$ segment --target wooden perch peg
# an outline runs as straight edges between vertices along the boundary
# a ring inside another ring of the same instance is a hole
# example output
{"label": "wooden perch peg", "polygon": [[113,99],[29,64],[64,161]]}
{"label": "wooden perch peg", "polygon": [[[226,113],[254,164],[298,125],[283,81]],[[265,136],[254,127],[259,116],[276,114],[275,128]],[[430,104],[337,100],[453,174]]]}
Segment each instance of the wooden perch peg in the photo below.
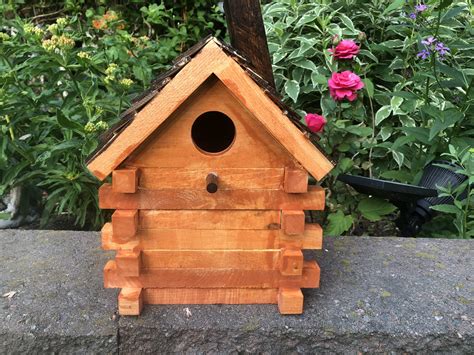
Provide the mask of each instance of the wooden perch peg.
{"label": "wooden perch peg", "polygon": [[209,193],[213,193],[217,192],[218,188],[218,177],[217,173],[212,172],[208,174],[206,178],[206,188]]}

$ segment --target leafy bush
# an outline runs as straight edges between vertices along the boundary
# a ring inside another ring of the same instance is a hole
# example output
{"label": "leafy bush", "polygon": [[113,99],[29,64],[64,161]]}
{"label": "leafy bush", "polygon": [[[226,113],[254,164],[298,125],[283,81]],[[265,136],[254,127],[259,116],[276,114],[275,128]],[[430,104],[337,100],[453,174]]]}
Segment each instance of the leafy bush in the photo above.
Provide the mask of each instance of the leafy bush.
{"label": "leafy bush", "polygon": [[[466,196],[460,192],[472,182],[474,127],[472,104],[473,54],[472,4],[459,1],[428,1],[426,10],[413,1],[311,0],[277,0],[264,2],[264,17],[278,88],[303,116],[307,113],[322,113],[328,120],[320,137],[321,146],[339,164],[324,184],[328,189],[327,234],[356,233],[359,225],[371,225],[394,214],[394,206],[382,200],[361,196],[335,179],[339,173],[352,173],[416,183],[425,165],[441,155],[459,164],[460,170],[471,178],[460,189],[443,191],[458,198],[454,207],[440,206],[438,220],[425,228],[425,235],[472,236],[473,210],[472,188]],[[75,216],[77,224],[95,228],[102,223],[95,196],[99,184],[84,166],[85,157],[96,147],[98,134],[117,121],[119,113],[129,105],[131,98],[146,88],[155,73],[165,68],[175,56],[209,32],[218,35],[225,26],[216,2],[163,0],[155,2],[136,0],[131,3],[104,1],[73,0],[57,1],[14,1],[0,4],[0,37],[0,196],[13,187],[22,185],[25,197],[44,202],[43,223],[49,216],[64,213]],[[330,96],[328,81],[332,73],[350,70],[362,79],[365,88],[353,92],[355,101],[336,101]],[[328,50],[344,39],[353,39],[362,47],[354,60],[335,60]],[[320,130],[325,120],[314,114],[313,125]],[[436,43],[430,44],[429,36],[436,38]]]}
{"label": "leafy bush", "polygon": [[[320,139],[321,145],[338,164],[325,183],[329,190],[327,233],[331,235],[354,232],[357,226],[367,220],[375,222],[393,213],[396,207],[382,200],[360,196],[335,179],[339,173],[350,173],[397,180],[401,182],[416,183],[421,176],[423,167],[436,158],[450,152],[448,147],[462,155],[465,164],[473,164],[474,154],[467,149],[474,146],[474,117],[472,88],[474,75],[473,64],[474,52],[472,20],[472,5],[461,1],[428,1],[425,6],[413,1],[396,0],[391,2],[375,0],[313,1],[276,0],[264,5],[264,19],[278,88],[303,116],[308,112],[322,112],[328,121]],[[354,101],[336,101],[329,95],[328,80],[332,74],[350,69],[362,79],[365,86]],[[354,60],[336,60],[329,50],[343,39],[352,39],[360,44],[360,52]],[[467,236],[461,229],[456,229],[445,214],[439,217],[446,227],[428,230],[429,235]],[[458,202],[455,207],[464,211],[464,218],[474,218],[473,199]]]}
{"label": "leafy bush", "polygon": [[[175,3],[171,1],[154,3],[135,1],[133,7],[100,7],[96,10],[82,8],[83,1],[67,1],[63,4],[52,1],[47,11],[72,15],[55,19],[46,13],[34,16],[37,23],[22,19],[19,14],[28,15],[34,5],[19,7],[1,4],[3,15],[0,24],[0,131],[0,197],[14,186],[23,185],[26,198],[44,198],[43,223],[52,215],[65,213],[76,217],[76,223],[83,227],[87,222],[89,228],[97,228],[102,222],[97,200],[98,181],[88,172],[84,164],[86,157],[97,147],[98,135],[118,120],[120,112],[130,104],[130,99],[147,87],[153,75],[167,66],[172,59],[211,30],[218,33],[223,21],[216,5],[205,1]],[[50,23],[42,23],[45,18]]]}

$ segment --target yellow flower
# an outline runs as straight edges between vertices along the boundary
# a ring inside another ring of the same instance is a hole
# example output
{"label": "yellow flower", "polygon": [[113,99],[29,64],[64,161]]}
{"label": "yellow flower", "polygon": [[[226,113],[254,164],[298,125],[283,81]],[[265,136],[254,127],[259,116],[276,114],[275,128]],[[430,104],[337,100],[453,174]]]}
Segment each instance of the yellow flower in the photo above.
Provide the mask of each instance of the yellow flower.
{"label": "yellow flower", "polygon": [[118,65],[114,63],[111,63],[107,68],[105,71],[106,74],[112,76],[118,71]]}
{"label": "yellow flower", "polygon": [[99,131],[103,131],[108,129],[109,126],[108,125],[105,121],[100,121],[95,124],[95,129]]}
{"label": "yellow flower", "polygon": [[91,58],[89,53],[82,51],[81,51],[76,55],[80,58],[83,59],[87,59],[89,60]]}
{"label": "yellow flower", "polygon": [[68,37],[64,35],[57,37],[57,39],[58,47],[62,49],[72,49],[75,45],[75,43],[73,39]]}
{"label": "yellow flower", "polygon": [[49,40],[45,40],[42,42],[42,46],[46,51],[51,52],[55,50],[56,49],[56,45],[54,41],[51,39],[47,39]]}
{"label": "yellow flower", "polygon": [[107,75],[109,76],[106,76],[104,80],[106,84],[109,84],[115,80],[115,76],[111,75]]}
{"label": "yellow flower", "polygon": [[57,34],[59,28],[58,24],[52,24],[47,27],[47,29],[48,31],[53,34]]}
{"label": "yellow flower", "polygon": [[95,113],[97,116],[101,116],[104,112],[104,109],[102,107],[98,106],[97,105],[95,109]]}
{"label": "yellow flower", "polygon": [[75,43],[73,39],[63,35],[60,36],[54,35],[50,38],[52,39],[44,40],[42,43],[43,48],[50,52],[55,50],[56,49],[68,50],[73,48],[75,45]]}
{"label": "yellow flower", "polygon": [[4,42],[9,40],[10,38],[10,37],[7,33],[1,32],[0,33],[0,41]]}
{"label": "yellow flower", "polygon": [[89,121],[84,127],[84,131],[87,133],[94,133],[96,131],[96,127],[94,123]]}
{"label": "yellow flower", "polygon": [[56,23],[58,26],[63,27],[67,25],[68,23],[68,19],[63,17],[62,18],[58,18],[56,21]]}
{"label": "yellow flower", "polygon": [[130,88],[133,84],[134,83],[133,80],[129,79],[130,78],[127,78],[120,80],[120,84],[126,88]]}
{"label": "yellow flower", "polygon": [[32,24],[25,24],[23,27],[24,30],[26,34],[31,34],[37,36],[41,36],[45,33],[44,32],[41,28],[37,27]]}

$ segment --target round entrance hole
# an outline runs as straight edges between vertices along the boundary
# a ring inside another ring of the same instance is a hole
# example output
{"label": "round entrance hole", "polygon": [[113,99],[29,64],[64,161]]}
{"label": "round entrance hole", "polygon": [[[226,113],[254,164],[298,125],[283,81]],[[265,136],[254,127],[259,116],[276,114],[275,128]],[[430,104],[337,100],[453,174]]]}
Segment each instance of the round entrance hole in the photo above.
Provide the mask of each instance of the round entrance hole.
{"label": "round entrance hole", "polygon": [[192,125],[191,135],[194,143],[201,151],[208,153],[219,153],[223,152],[231,146],[235,138],[236,131],[235,126],[231,119],[226,115],[220,112],[214,111],[207,112],[199,116]]}

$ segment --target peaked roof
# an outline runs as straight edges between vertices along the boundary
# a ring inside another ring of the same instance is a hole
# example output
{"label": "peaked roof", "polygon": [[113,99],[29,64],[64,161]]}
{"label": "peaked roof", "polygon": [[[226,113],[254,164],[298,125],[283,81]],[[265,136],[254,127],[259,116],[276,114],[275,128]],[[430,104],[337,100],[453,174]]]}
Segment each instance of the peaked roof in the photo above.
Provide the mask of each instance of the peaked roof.
{"label": "peaked roof", "polygon": [[102,181],[137,148],[208,78],[213,74],[219,78],[233,94],[263,125],[270,134],[285,147],[288,152],[313,176],[320,181],[333,167],[329,159],[310,140],[313,136],[299,120],[299,116],[285,104],[271,86],[252,70],[250,63],[233,49],[213,37],[207,37],[174,60],[170,70],[158,76],[152,83],[149,89],[134,99],[131,107],[122,113],[120,121],[101,136],[100,146],[92,153],[87,162],[89,170]]}

